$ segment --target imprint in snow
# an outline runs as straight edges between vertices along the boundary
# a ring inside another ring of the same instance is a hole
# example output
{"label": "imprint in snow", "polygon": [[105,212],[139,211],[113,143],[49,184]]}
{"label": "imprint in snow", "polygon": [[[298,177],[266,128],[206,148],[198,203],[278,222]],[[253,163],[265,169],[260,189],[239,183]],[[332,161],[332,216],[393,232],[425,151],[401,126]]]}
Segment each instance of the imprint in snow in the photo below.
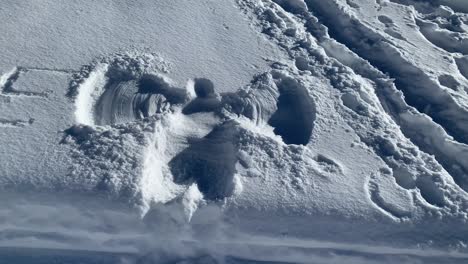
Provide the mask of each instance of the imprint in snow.
{"label": "imprint in snow", "polygon": [[268,122],[274,129],[274,133],[282,137],[284,142],[287,144],[298,144],[307,145],[312,134],[315,118],[315,105],[306,88],[292,78],[282,78],[277,85],[280,94],[278,98],[277,106],[277,110],[271,117]]}
{"label": "imprint in snow", "polygon": [[346,0],[347,4],[353,8],[356,8],[357,9],[361,7],[353,1],[351,0]]}
{"label": "imprint in snow", "polygon": [[457,66],[461,74],[468,80],[468,56],[463,56],[465,57],[457,58],[455,59],[456,63]]}
{"label": "imprint in snow", "polygon": [[15,120],[9,119],[4,119],[0,118],[0,127],[24,127],[28,125],[32,125],[33,124],[35,120],[32,118],[31,117],[28,121],[16,119]]}
{"label": "imprint in snow", "polygon": [[436,206],[443,207],[446,203],[443,191],[440,187],[438,182],[437,180],[437,176],[431,175],[421,175],[423,176],[419,176],[416,182],[417,187],[420,191],[421,195],[426,201],[432,205]]}
{"label": "imprint in snow", "polygon": [[169,106],[175,103],[183,103],[188,97],[185,90],[174,88],[169,80],[162,73],[167,72],[168,65],[157,55],[151,54],[127,53],[125,54],[118,54],[111,57],[102,59],[97,63],[83,67],[79,74],[76,74],[70,84],[69,96],[74,97],[76,109],[75,114],[77,123],[84,125],[109,125],[125,123],[140,119],[168,110]]}
{"label": "imprint in snow", "polygon": [[458,90],[458,88],[460,85],[460,84],[453,76],[445,74],[441,75],[438,78],[440,84],[453,90]]}
{"label": "imprint in snow", "polygon": [[235,188],[235,181],[234,176],[236,172],[236,164],[238,161],[237,155],[238,150],[235,141],[236,136],[238,132],[236,121],[227,121],[213,129],[208,135],[201,139],[193,139],[189,142],[190,146],[184,150],[169,162],[170,169],[174,177],[174,181],[179,184],[186,184],[192,182],[196,182],[200,190],[207,199],[221,199],[232,195]]}
{"label": "imprint in snow", "polygon": [[367,187],[370,197],[371,201],[379,208],[388,214],[395,218],[411,217],[411,212],[413,205],[412,197],[408,191],[396,185],[396,184],[392,179],[390,175],[384,174],[375,174],[377,175],[372,175],[367,185]]}
{"label": "imprint in snow", "polygon": [[95,107],[95,119],[97,125],[103,125],[120,124],[146,118],[158,113],[166,112],[170,110],[171,105],[184,103],[187,99],[187,95],[185,90],[173,87],[169,83],[163,76],[147,74],[143,76],[139,79],[121,82],[110,80],[105,87],[105,91],[100,98]]}
{"label": "imprint in snow", "polygon": [[214,85],[211,80],[204,78],[195,78],[193,84],[193,91],[196,96],[197,97],[181,110],[184,114],[189,115],[194,113],[203,112],[209,112],[217,110],[221,105],[221,99],[219,94],[215,93]]}
{"label": "imprint in snow", "polygon": [[384,32],[393,37],[402,40],[406,40],[397,30],[397,28],[393,21],[390,17],[383,15],[381,15],[377,17],[379,21],[385,25],[386,27],[386,29],[384,29]]}
{"label": "imprint in snow", "polygon": [[48,97],[48,92],[21,91],[16,89],[14,84],[17,82],[21,75],[29,71],[33,71],[38,69],[31,68],[19,67],[15,67],[9,72],[5,74],[0,76],[0,94],[8,96],[21,96],[36,97],[40,97],[44,98]]}
{"label": "imprint in snow", "polygon": [[378,18],[379,21],[387,26],[392,26],[394,23],[392,19],[387,16],[383,15],[378,16]]}
{"label": "imprint in snow", "polygon": [[468,54],[468,38],[465,37],[465,35],[457,32],[452,32],[445,29],[441,29],[437,24],[419,19],[416,19],[417,25],[419,26],[421,34],[430,42],[434,45],[449,52],[457,52],[461,53],[465,55]]}
{"label": "imprint in snow", "polygon": [[318,155],[314,157],[314,159],[321,167],[323,171],[331,173],[343,173],[343,170],[339,164],[334,160],[333,159],[321,154],[318,154]]}
{"label": "imprint in snow", "polygon": [[287,11],[293,13],[298,13],[307,12],[308,9],[305,3],[301,0],[272,0],[279,5]]}
{"label": "imprint in snow", "polygon": [[315,104],[307,89],[297,80],[287,75],[287,72],[277,71],[273,71],[256,76],[253,82],[248,86],[241,89],[236,93],[224,94],[222,98],[222,106],[229,112],[249,118],[257,125],[262,126],[266,123],[272,127],[275,134],[280,136],[286,144],[305,145],[309,143],[312,133],[316,116],[316,109]]}

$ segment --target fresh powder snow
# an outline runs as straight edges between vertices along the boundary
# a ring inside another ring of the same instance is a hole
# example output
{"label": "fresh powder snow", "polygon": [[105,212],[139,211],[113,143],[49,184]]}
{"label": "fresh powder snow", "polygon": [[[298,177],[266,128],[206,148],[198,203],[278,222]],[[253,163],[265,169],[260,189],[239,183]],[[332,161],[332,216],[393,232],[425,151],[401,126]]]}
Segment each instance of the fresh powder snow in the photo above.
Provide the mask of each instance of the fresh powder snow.
{"label": "fresh powder snow", "polygon": [[0,5],[0,197],[0,264],[101,264],[192,264],[421,263],[468,263],[468,0],[178,0],[28,1],[1,0]]}

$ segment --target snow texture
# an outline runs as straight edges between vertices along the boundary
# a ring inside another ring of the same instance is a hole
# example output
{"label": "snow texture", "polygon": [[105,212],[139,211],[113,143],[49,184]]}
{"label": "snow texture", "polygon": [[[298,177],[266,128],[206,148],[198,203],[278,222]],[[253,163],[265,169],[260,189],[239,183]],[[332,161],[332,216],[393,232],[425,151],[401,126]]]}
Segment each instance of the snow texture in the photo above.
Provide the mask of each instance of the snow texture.
{"label": "snow texture", "polygon": [[76,2],[6,0],[0,4],[0,18],[3,22],[0,48],[0,263],[230,263],[467,263],[468,257],[468,4],[465,0],[271,0],[82,1]]}

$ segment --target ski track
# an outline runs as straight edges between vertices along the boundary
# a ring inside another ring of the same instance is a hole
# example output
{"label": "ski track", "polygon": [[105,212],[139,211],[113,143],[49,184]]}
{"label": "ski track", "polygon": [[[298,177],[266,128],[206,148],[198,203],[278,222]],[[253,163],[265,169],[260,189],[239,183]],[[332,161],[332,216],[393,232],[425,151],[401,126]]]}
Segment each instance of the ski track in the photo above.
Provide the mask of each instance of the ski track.
{"label": "ski track", "polygon": [[[445,204],[441,195],[441,193],[436,184],[436,179],[431,180],[429,175],[425,175],[415,181],[411,180],[409,185],[405,184],[410,178],[411,173],[407,172],[403,173],[402,171],[407,170],[407,168],[396,166],[392,163],[388,162],[388,165],[395,170],[397,182],[403,185],[403,187],[411,189],[415,187],[419,188],[423,197],[429,202],[437,206],[442,206]],[[379,155],[387,162],[387,157],[395,157],[394,154],[396,154],[392,141],[391,141],[380,136],[369,137],[369,136],[367,131],[363,131],[361,140],[367,144]],[[366,115],[367,110],[363,104],[359,102],[355,95],[349,94],[344,94],[343,103],[357,113],[362,115]],[[368,69],[355,69],[360,73],[364,72],[366,77],[372,77],[379,74],[375,72],[369,74]],[[285,10],[293,10],[293,14],[296,13],[300,15],[305,15],[303,11],[292,8],[288,5],[284,6]],[[332,76],[338,73],[345,75],[347,71],[339,72],[335,71],[327,73],[327,76]],[[301,62],[300,65],[301,68],[307,69],[307,62]],[[343,89],[340,83],[339,78],[337,78],[336,83],[338,89]],[[384,97],[391,99],[396,96],[387,93]],[[379,85],[389,86],[387,83],[376,80]],[[387,106],[389,103],[394,104],[401,104],[401,102],[385,102]],[[361,129],[353,123],[349,124],[354,127],[359,131]],[[316,30],[309,25],[307,29],[313,31]],[[295,58],[302,57],[294,54],[294,53],[290,55]],[[349,120],[354,120],[356,116],[349,116]],[[365,123],[370,121],[362,120],[356,123]],[[461,177],[460,181],[464,181],[466,179]],[[269,34],[272,36],[276,37],[276,34]],[[399,175],[404,175],[402,180]],[[314,20],[308,17],[307,17],[307,20]],[[285,17],[286,21],[290,18]],[[334,82],[333,77],[330,81]],[[371,73],[374,70],[370,69]],[[374,77],[373,79],[378,79]]]}
{"label": "ski track", "polygon": [[[464,153],[462,157],[466,157],[467,149],[464,138],[456,137],[456,139],[461,140],[462,144],[453,143],[448,139],[443,137],[443,133],[437,132],[433,132],[415,127],[410,124],[412,119],[418,119],[428,127],[432,127],[431,130],[438,131],[440,123],[433,123],[423,117],[427,112],[427,110],[420,114],[406,113],[402,119],[401,110],[386,109],[395,119],[404,133],[423,150],[435,156],[447,170],[451,173],[455,180],[462,188],[467,189],[467,173],[468,169],[464,163],[463,158],[457,158],[458,153]],[[378,80],[386,77],[377,71],[369,73],[369,69],[351,66],[356,72],[372,80],[378,85],[383,86],[381,91],[377,90],[379,97],[383,104],[389,107],[396,104],[401,104],[401,102],[390,102],[396,99],[394,95],[389,94],[389,85]],[[399,87],[402,85],[406,86],[405,81],[411,79],[409,76],[397,77],[395,81],[396,86]],[[458,112],[455,116],[461,126],[463,126],[468,122],[464,122],[465,114]],[[359,47],[341,37],[340,38],[344,43],[353,47],[355,51],[359,51]],[[314,1],[310,1],[314,11],[320,10],[320,4],[314,5]],[[453,81],[448,84],[442,75],[441,79],[444,84],[453,86]],[[359,31],[354,31],[355,35],[366,36],[366,34]],[[445,129],[453,132],[453,127],[445,125]],[[410,72],[420,77],[420,70]],[[447,100],[454,103],[455,107],[461,110],[451,99],[444,95]],[[346,59],[335,57],[346,64]],[[326,10],[333,10],[333,4]],[[439,93],[439,88],[431,84]],[[431,138],[431,143],[427,142],[426,138]],[[433,98],[428,98],[431,100],[440,100]],[[372,51],[364,52],[362,53],[372,53]],[[434,121],[434,115],[430,114]],[[454,153],[453,149],[459,149]],[[350,100],[345,100],[344,103],[348,102]],[[441,105],[439,109],[444,109]],[[364,56],[366,59],[370,56]],[[412,89],[406,90],[411,92]],[[354,21],[354,24],[359,23]],[[401,65],[397,63],[394,65]],[[464,131],[466,129],[461,127]],[[438,142],[437,145],[433,143]],[[325,25],[327,24],[325,19]],[[354,28],[350,30],[356,30]],[[399,66],[395,66],[397,69]],[[431,107],[437,107],[433,105]],[[460,136],[464,134],[463,132]]]}
{"label": "ski track", "polygon": [[[429,115],[432,119],[440,125],[458,141],[464,143],[468,143],[468,130],[466,117],[468,113],[454,101],[452,97],[440,90],[438,86],[432,81],[428,77],[423,71],[405,60],[391,45],[386,44],[382,37],[364,26],[357,20],[344,13],[339,21],[339,26],[330,23],[331,15],[340,12],[337,5],[331,2],[323,3],[313,1],[308,1],[313,7],[313,9],[328,27],[331,36],[358,53],[356,54],[369,61],[375,67],[383,72],[389,73],[391,78],[395,78],[395,85],[404,93],[406,102],[417,109],[422,113]],[[345,34],[341,27],[346,28],[350,33]],[[368,43],[369,46],[359,44],[364,41]],[[353,25],[352,27],[346,25]]]}
{"label": "ski track", "polygon": [[435,23],[424,21],[420,19],[416,19],[416,23],[418,26],[422,35],[430,42],[434,45],[450,53],[460,53],[464,55],[468,55],[468,35],[456,32],[451,32],[445,29],[440,29]]}

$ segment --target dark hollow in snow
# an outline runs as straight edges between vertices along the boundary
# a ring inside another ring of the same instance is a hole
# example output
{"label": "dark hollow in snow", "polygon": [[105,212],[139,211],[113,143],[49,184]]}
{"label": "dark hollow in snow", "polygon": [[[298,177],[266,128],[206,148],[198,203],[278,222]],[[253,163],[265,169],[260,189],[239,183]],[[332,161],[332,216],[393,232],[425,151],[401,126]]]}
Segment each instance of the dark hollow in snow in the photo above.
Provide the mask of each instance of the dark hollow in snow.
{"label": "dark hollow in snow", "polygon": [[219,108],[221,104],[221,100],[215,92],[214,86],[211,80],[204,78],[195,79],[194,89],[197,96],[194,100],[184,107],[181,113],[188,115],[195,113],[202,112],[209,112],[214,111]]}
{"label": "dark hollow in snow", "polygon": [[186,106],[183,108],[182,113],[186,115],[188,115],[201,112],[211,112],[216,110],[220,107],[221,103],[220,99],[216,97],[211,97],[209,98],[197,98],[195,99]]}
{"label": "dark hollow in snow", "polygon": [[196,182],[200,190],[207,199],[215,200],[230,196],[232,194],[234,185],[234,175],[236,172],[235,165],[237,161],[237,150],[235,144],[235,136],[237,131],[234,121],[228,121],[216,127],[208,135],[201,139],[192,139],[189,147],[172,159],[169,164],[170,169],[174,177],[174,181],[179,184],[189,184],[192,182]]}
{"label": "dark hollow in snow", "polygon": [[214,86],[211,80],[204,78],[196,78],[194,81],[194,89],[197,96],[197,97],[206,98],[212,96],[214,96]]}
{"label": "dark hollow in snow", "polygon": [[454,77],[446,74],[439,76],[438,79],[440,84],[453,90],[457,90],[460,84]]}
{"label": "dark hollow in snow", "polygon": [[295,65],[299,70],[304,71],[309,69],[308,59],[304,57],[298,56],[295,60]]}
{"label": "dark hollow in snow", "polygon": [[465,57],[457,58],[455,59],[456,63],[457,66],[461,74],[468,80],[468,56],[463,56]]}
{"label": "dark hollow in snow", "polygon": [[381,16],[378,16],[378,19],[379,21],[387,26],[391,26],[393,24],[393,20],[387,16],[383,15],[379,15]]}
{"label": "dark hollow in snow", "polygon": [[187,92],[183,89],[171,87],[161,76],[147,74],[143,76],[139,79],[139,88],[138,92],[145,94],[145,93],[150,94],[161,94],[165,96],[171,104],[181,104],[187,100]]}
{"label": "dark hollow in snow", "polygon": [[420,191],[422,197],[429,203],[435,206],[443,207],[446,203],[443,192],[434,180],[430,175],[423,175],[417,178],[416,185],[417,187]]}
{"label": "dark hollow in snow", "polygon": [[274,133],[282,137],[283,141],[287,144],[305,145],[309,142],[312,132],[316,115],[315,114],[316,110],[315,103],[309,95],[307,89],[294,80],[286,77],[277,84],[280,93],[277,104],[277,110],[271,117],[268,122],[274,129]]}

